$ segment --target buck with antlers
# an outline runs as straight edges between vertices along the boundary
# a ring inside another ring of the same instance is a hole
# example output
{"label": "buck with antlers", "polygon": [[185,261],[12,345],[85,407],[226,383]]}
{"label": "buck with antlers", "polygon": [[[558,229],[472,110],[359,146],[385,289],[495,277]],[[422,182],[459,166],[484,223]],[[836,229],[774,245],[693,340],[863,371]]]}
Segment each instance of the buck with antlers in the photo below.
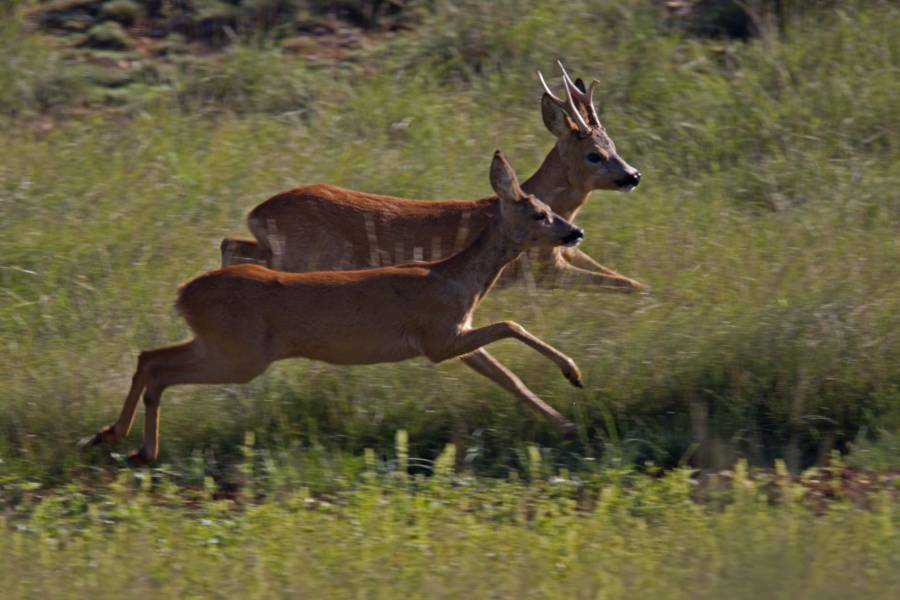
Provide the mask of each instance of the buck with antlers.
{"label": "buck with antlers", "polygon": [[297,273],[276,272],[258,265],[236,265],[203,274],[180,288],[176,307],[195,335],[189,342],[141,352],[129,392],[118,420],[83,441],[83,445],[117,441],[129,433],[142,391],[145,408],[144,444],[129,456],[136,462],[155,460],[158,453],[160,397],[165,388],[179,384],[246,383],[265,371],[273,361],[300,356],[342,365],[396,362],[423,355],[435,363],[459,356],[466,365],[503,386],[566,432],[573,431],[573,424],[531,392],[522,382],[482,348],[503,338],[515,338],[554,361],[571,384],[582,387],[580,371],[573,360],[508,320],[473,329],[472,315],[505,266],[528,248],[574,247],[583,237],[582,231],[554,213],[535,196],[524,193],[504,156],[497,150],[491,164],[491,183],[498,196],[498,209],[470,246],[447,259],[363,270]]}
{"label": "buck with antlers", "polygon": [[[313,185],[282,192],[251,210],[247,223],[256,240],[231,238],[222,242],[222,265],[256,262],[279,270],[297,272],[375,267],[428,258],[436,260],[467,246],[492,220],[499,206],[496,196],[473,201],[423,201],[363,193],[328,185]],[[601,123],[592,101],[596,80],[586,90],[582,80],[572,81],[561,64],[566,99],[555,97],[539,72],[544,91],[541,104],[544,123],[558,140],[536,173],[522,185],[522,189],[543,199],[561,218],[572,221],[594,189],[632,190],[640,181],[640,173],[617,154],[615,146]],[[575,247],[534,250],[532,263],[535,280],[544,286],[585,284],[618,291],[634,291],[644,286],[602,265]],[[521,272],[519,261],[504,272],[504,278],[514,278]]]}

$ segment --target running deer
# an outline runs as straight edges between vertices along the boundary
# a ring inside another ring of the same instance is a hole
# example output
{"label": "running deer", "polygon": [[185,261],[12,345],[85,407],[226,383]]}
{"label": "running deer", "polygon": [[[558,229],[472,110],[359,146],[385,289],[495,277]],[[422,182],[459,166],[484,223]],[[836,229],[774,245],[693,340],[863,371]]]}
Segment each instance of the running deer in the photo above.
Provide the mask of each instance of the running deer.
{"label": "running deer", "polygon": [[[337,270],[385,266],[426,258],[437,260],[468,246],[491,221],[499,206],[496,196],[473,201],[422,201],[359,192],[328,185],[312,185],[281,192],[254,208],[248,215],[248,226],[256,239],[229,238],[222,241],[222,266],[253,262],[283,271]],[[562,218],[572,222],[593,189],[632,190],[640,182],[640,173],[617,154],[615,146],[600,121],[591,99],[597,80],[586,89],[581,79],[572,82],[561,63],[565,100],[554,95],[539,72],[544,91],[541,104],[544,123],[558,140],[536,173],[521,186],[523,190],[542,199]],[[575,247],[537,249],[529,253],[529,269],[536,282],[544,286],[585,285],[625,292],[643,289],[642,285],[602,265]],[[521,260],[505,270],[503,280],[513,279],[524,274]]]}
{"label": "running deer", "polygon": [[402,361],[423,355],[435,363],[459,357],[466,365],[507,389],[567,434],[575,430],[572,423],[530,391],[514,374],[488,354],[483,346],[506,337],[517,339],[553,361],[572,384],[582,388],[581,373],[572,359],[526,331],[522,326],[508,320],[473,329],[471,317],[506,265],[528,248],[575,247],[583,237],[583,231],[555,214],[535,196],[522,191],[510,164],[498,149],[491,164],[491,184],[499,198],[499,209],[471,245],[447,259],[354,271],[286,273],[251,264],[236,265],[205,273],[180,287],[176,306],[195,336],[185,343],[141,352],[130,389],[118,420],[82,441],[83,446],[116,441],[128,435],[142,391],[145,408],[144,444],[128,456],[137,463],[155,460],[158,454],[160,399],[164,388],[181,384],[246,383],[263,373],[273,361],[299,356],[341,365]]}

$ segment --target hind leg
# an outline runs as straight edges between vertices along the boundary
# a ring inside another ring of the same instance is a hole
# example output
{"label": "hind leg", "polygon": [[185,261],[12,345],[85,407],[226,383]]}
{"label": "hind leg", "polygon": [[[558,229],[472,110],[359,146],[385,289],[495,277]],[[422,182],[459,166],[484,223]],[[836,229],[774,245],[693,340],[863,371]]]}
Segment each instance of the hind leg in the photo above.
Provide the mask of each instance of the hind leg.
{"label": "hind leg", "polygon": [[139,398],[146,386],[150,367],[162,357],[167,356],[171,358],[185,358],[195,352],[195,341],[141,352],[139,356],[136,370],[133,376],[131,386],[119,416],[115,422],[102,428],[95,434],[82,439],[78,444],[82,446],[95,445],[102,443],[113,443],[127,436],[131,429],[134,419]]}
{"label": "hind leg", "polygon": [[163,391],[169,386],[185,384],[247,383],[268,368],[268,362],[261,360],[251,360],[247,357],[231,358],[238,356],[219,353],[205,353],[200,356],[193,356],[191,360],[160,362],[151,366],[143,399],[145,407],[145,419],[143,443],[141,447],[130,452],[129,459],[133,464],[143,464],[157,459],[159,448],[160,402]]}

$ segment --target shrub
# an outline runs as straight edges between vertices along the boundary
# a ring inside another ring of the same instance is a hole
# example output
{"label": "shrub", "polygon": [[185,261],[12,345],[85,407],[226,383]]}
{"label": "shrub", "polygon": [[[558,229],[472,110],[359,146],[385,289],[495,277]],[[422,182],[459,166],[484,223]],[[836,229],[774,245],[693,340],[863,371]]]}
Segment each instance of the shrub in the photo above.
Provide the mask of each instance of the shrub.
{"label": "shrub", "polygon": [[91,28],[87,34],[81,45],[100,49],[119,50],[129,49],[132,45],[132,40],[124,28],[118,23],[114,21],[109,21],[97,25]]}
{"label": "shrub", "polygon": [[126,26],[131,25],[143,15],[143,8],[138,4],[132,0],[113,0],[103,6],[102,13],[105,17]]}
{"label": "shrub", "polygon": [[182,105],[190,108],[211,107],[242,113],[254,112],[279,113],[298,110],[309,103],[310,90],[304,68],[295,62],[285,58],[276,51],[261,51],[245,48],[236,48],[217,60],[197,61],[188,65],[182,82],[178,89],[178,98]]}

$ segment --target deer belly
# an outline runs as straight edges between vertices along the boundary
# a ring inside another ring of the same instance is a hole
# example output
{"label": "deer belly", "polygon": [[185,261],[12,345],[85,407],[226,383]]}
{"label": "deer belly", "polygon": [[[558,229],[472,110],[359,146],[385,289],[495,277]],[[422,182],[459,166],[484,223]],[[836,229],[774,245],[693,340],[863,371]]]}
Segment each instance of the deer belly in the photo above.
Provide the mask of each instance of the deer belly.
{"label": "deer belly", "polygon": [[395,328],[367,324],[366,327],[346,327],[339,330],[323,331],[317,327],[307,335],[298,337],[285,354],[289,356],[301,356],[309,359],[344,365],[371,364],[402,361],[422,355],[421,347],[414,338]]}

